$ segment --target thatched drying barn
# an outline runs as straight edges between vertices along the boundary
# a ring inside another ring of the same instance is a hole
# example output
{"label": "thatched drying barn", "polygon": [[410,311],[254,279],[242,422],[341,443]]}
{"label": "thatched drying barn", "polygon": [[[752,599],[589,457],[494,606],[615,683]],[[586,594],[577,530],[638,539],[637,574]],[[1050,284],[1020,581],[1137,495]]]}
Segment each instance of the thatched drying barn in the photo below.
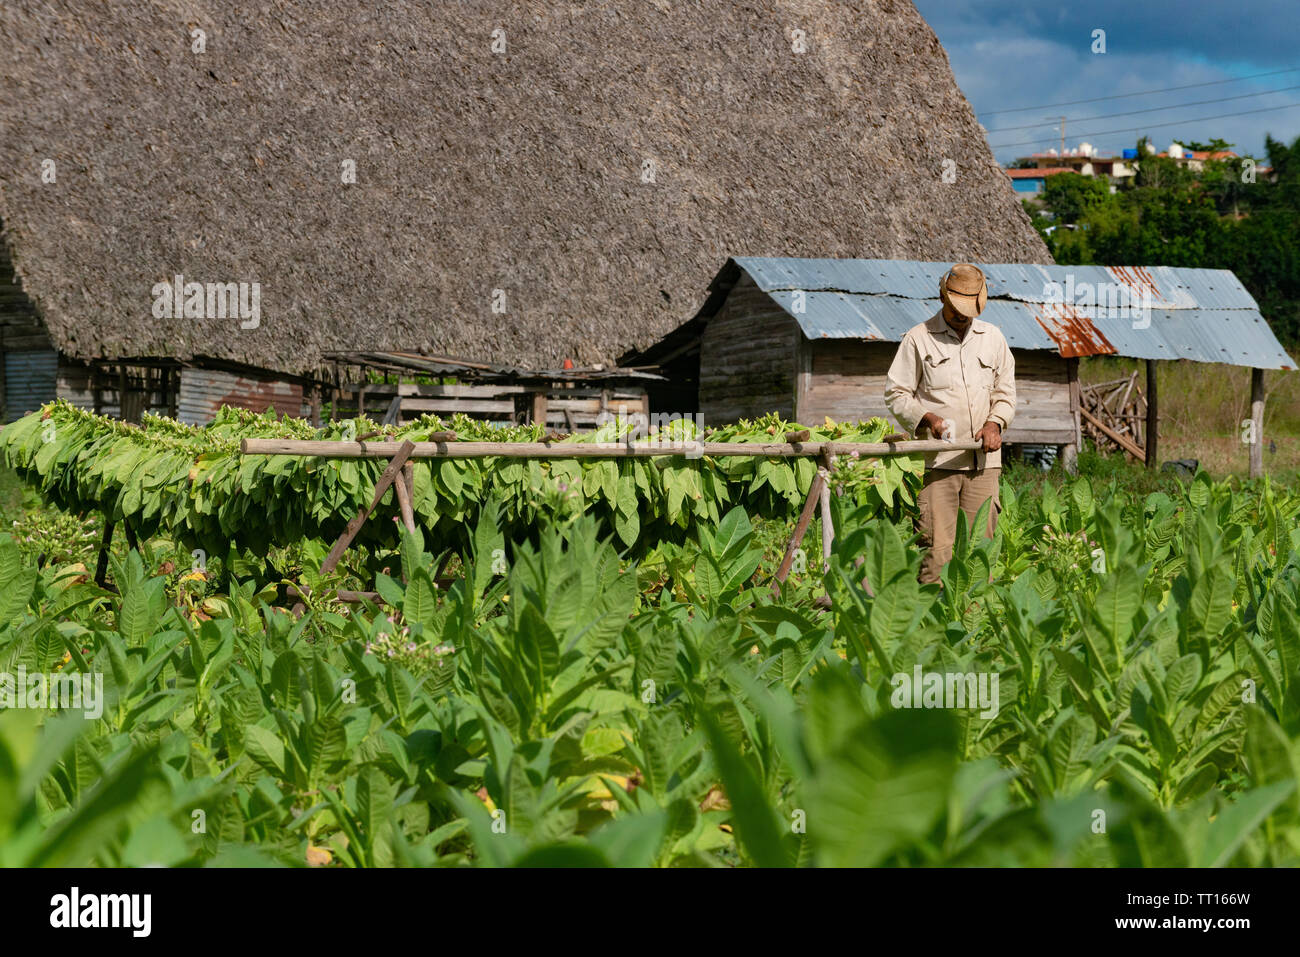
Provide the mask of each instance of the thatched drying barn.
{"label": "thatched drying barn", "polygon": [[[16,277],[0,305],[17,353],[37,342],[57,368],[109,362],[101,388],[117,383],[168,409],[182,404],[187,368],[217,369],[249,380],[252,368],[280,373],[292,405],[330,351],[395,350],[486,361],[534,370],[610,363],[628,347],[647,346],[682,322],[721,261],[731,253],[1049,262],[955,81],[940,43],[908,0],[854,0],[793,6],[773,0],[688,4],[618,0],[585,4],[475,0],[347,5],[328,0],[195,0],[185,5],[91,3],[87,0],[8,0],[0,9],[0,223]],[[155,289],[177,277],[203,284],[258,284],[261,310],[256,324],[186,303],[178,316],[158,309]],[[34,317],[40,328],[10,326]]]}

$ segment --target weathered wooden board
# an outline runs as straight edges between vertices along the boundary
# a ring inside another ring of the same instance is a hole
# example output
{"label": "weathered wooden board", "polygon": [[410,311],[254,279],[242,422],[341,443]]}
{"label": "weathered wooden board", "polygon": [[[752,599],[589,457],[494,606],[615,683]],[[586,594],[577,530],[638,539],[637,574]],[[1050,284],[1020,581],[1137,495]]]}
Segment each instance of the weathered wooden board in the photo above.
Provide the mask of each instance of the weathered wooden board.
{"label": "weathered wooden board", "polygon": [[795,360],[799,334],[797,324],[746,276],[731,294],[717,315],[706,325],[702,336],[699,393],[700,411],[706,423],[730,422],[740,418],[752,418],[774,411],[790,419],[794,412]]}
{"label": "weathered wooden board", "polygon": [[[864,420],[876,416],[893,421],[885,405],[887,373],[897,349],[896,343],[877,343],[852,340],[823,340],[807,343],[810,367],[796,418],[803,422],[816,422],[827,416],[838,421]],[[1017,414],[1005,439],[1014,442],[1055,442],[1055,435],[1071,433],[1074,428],[1066,359],[1041,353],[1016,351]],[[1050,440],[1039,437],[1049,433],[1054,437]]]}

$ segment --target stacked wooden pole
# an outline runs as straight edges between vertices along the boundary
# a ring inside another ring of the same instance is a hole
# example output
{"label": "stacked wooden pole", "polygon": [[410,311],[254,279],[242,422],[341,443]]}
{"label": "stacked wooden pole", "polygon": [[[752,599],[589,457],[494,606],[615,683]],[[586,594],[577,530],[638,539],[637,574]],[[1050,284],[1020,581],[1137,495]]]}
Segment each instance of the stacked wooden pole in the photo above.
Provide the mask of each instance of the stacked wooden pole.
{"label": "stacked wooden pole", "polygon": [[1146,461],[1151,429],[1148,424],[1150,408],[1144,390],[1138,384],[1138,373],[1135,369],[1129,376],[1080,387],[1080,409],[1082,432],[1101,448],[1112,443],[1139,461]]}

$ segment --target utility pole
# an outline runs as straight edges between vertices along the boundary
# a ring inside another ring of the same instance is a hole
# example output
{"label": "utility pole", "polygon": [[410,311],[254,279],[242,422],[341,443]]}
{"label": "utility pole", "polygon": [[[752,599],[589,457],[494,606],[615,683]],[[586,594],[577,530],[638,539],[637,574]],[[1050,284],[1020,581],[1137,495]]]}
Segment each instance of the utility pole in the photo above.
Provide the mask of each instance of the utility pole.
{"label": "utility pole", "polygon": [[1066,118],[1063,114],[1060,118],[1060,141],[1061,145],[1060,150],[1061,156],[1065,156],[1065,128]]}

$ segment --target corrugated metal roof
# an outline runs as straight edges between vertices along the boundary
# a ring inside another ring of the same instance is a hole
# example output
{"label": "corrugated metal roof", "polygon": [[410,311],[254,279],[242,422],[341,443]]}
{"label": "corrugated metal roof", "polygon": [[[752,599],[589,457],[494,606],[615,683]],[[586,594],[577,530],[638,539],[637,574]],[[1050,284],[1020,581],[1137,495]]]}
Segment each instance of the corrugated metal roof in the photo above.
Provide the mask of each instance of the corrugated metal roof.
{"label": "corrugated metal roof", "polygon": [[10,422],[38,408],[56,397],[56,385],[58,354],[52,349],[14,351],[0,353],[0,359],[4,364],[4,422]]}
{"label": "corrugated metal roof", "polygon": [[223,405],[262,412],[272,407],[279,413],[302,418],[304,414],[303,389],[299,383],[270,379],[265,380],[242,377],[226,371],[196,368],[186,368],[181,371],[177,410],[177,421],[188,424],[203,424],[212,420]]}
{"label": "corrugated metal roof", "polygon": [[618,367],[603,369],[533,369],[468,361],[449,357],[431,356],[404,352],[381,351],[377,352],[324,352],[326,358],[352,364],[388,370],[404,370],[463,379],[504,380],[525,380],[530,379],[579,381],[652,380],[662,381],[664,377],[644,371]]}
{"label": "corrugated metal roof", "polygon": [[[1231,271],[1160,266],[1133,267],[991,264],[981,266],[989,280],[989,301],[981,318],[998,326],[1014,348],[1058,351],[1063,357],[1114,354],[1138,358],[1180,358],[1271,369],[1293,369],[1297,365],[1279,344],[1250,294]],[[744,258],[733,261],[797,320],[806,337],[898,341],[908,329],[939,311],[938,282],[951,264],[900,260]],[[1149,306],[1149,316],[1128,311],[1134,305]]]}

